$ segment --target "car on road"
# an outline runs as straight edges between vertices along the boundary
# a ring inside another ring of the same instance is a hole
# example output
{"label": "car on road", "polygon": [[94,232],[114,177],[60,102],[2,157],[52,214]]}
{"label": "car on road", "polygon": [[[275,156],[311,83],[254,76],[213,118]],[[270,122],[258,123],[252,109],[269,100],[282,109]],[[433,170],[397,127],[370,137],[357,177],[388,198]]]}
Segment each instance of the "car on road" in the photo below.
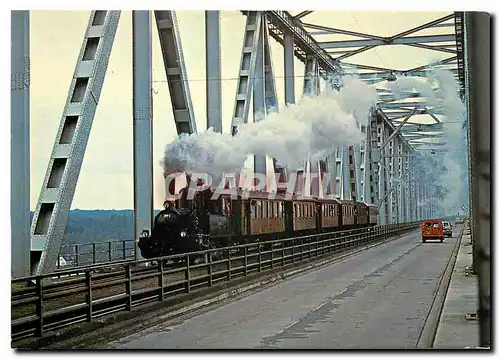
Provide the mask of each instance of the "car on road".
{"label": "car on road", "polygon": [[424,220],[421,224],[421,234],[422,242],[424,243],[428,240],[432,240],[436,239],[443,243],[444,238],[443,223],[441,220]]}
{"label": "car on road", "polygon": [[443,221],[443,234],[448,237],[452,237],[453,233],[453,231],[451,223],[447,221]]}

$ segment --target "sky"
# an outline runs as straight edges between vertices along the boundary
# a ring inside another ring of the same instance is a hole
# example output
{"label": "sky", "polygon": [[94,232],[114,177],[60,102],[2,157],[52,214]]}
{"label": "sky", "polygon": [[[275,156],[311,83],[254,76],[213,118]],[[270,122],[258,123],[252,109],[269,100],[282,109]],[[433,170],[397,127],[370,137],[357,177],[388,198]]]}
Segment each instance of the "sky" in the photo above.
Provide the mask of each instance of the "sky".
{"label": "sky", "polygon": [[[132,12],[122,11],[99,104],[97,109],[71,209],[133,209],[132,84]],[[31,37],[30,41],[31,73],[30,101],[31,109],[31,179],[30,206],[33,211],[38,199],[66,99],[70,83],[89,17],[91,11],[31,11]],[[389,36],[443,16],[450,12],[346,12],[318,11],[302,19],[302,21],[382,36]],[[156,26],[153,25],[153,127],[154,205],[159,209],[163,201],[163,185],[161,160],[165,145],[177,137]],[[206,129],[206,101],[204,25],[204,11],[178,11],[177,15],[195,116],[199,133]],[[221,33],[223,120],[223,132],[229,131],[234,103],[243,36],[246,17],[238,11],[221,11]],[[422,65],[450,55],[404,46],[378,47],[353,57],[347,61],[404,70]],[[279,106],[284,107],[284,86],[283,47],[271,38],[270,42]],[[302,94],[304,65],[295,59],[295,89],[297,102]],[[321,41],[334,40],[329,36],[322,36]],[[342,40],[351,38],[343,35],[334,39]],[[432,29],[419,34],[434,34]]]}

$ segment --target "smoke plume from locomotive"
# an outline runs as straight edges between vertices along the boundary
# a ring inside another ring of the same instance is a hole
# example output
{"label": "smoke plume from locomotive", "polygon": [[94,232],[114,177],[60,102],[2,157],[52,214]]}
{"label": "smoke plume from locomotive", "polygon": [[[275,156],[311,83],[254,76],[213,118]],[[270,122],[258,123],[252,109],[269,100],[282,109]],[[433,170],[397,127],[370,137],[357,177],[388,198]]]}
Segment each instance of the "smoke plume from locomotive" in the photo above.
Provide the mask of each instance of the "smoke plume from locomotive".
{"label": "smoke plume from locomotive", "polygon": [[[460,98],[459,91],[459,84],[452,72],[440,69],[430,70],[426,78],[406,77],[400,77],[394,82],[387,84],[397,99],[403,97],[405,91],[417,91],[426,98],[427,105],[441,111],[439,118],[442,124],[442,135],[439,140],[446,143],[445,150],[433,155],[428,151],[421,151],[421,171],[429,176],[435,176],[434,180],[444,188],[444,193],[436,199],[436,205],[438,206],[440,215],[446,215],[460,211],[462,206],[468,202],[468,181],[466,155],[467,137],[465,124],[466,120],[466,112],[465,105]],[[424,207],[429,203],[423,203]]]}
{"label": "smoke plume from locomotive", "polygon": [[366,124],[370,109],[374,105],[377,97],[376,90],[368,86],[359,79],[347,76],[342,79],[344,85],[340,91],[330,90],[324,91],[318,96],[303,96],[299,103],[284,107],[278,112],[268,113],[264,121],[239,125],[235,137],[228,133],[219,134],[211,130],[198,134],[183,134],[166,146],[164,158],[162,164],[167,172],[185,171],[190,172],[207,172],[215,175],[240,170],[249,154],[264,154],[276,158],[279,164],[292,168],[301,167],[309,154],[311,160],[320,159],[333,152],[335,147],[361,143],[362,135],[357,124]]}

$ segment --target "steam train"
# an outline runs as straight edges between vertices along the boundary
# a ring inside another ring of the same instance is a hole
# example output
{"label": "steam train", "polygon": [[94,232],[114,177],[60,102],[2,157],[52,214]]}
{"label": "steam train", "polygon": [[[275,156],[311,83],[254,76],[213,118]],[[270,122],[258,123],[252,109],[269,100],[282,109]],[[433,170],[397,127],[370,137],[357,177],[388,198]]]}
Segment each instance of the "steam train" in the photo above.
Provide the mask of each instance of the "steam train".
{"label": "steam train", "polygon": [[304,235],[373,226],[377,225],[378,206],[359,202],[292,195],[288,194],[237,190],[235,194],[223,194],[214,196],[214,192],[209,186],[201,187],[192,197],[188,196],[190,190],[187,186],[181,191],[178,199],[166,205],[164,210],[160,211],[155,218],[151,235],[145,234],[139,240],[138,245],[144,258],[148,259],[177,254],[280,238],[294,237]]}

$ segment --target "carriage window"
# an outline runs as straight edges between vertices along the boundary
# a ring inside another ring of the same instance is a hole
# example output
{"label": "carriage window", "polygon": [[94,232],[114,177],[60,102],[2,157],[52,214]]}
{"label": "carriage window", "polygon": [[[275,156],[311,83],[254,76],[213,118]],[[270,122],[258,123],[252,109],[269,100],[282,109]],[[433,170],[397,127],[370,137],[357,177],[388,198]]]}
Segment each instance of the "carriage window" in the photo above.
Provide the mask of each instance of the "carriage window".
{"label": "carriage window", "polygon": [[294,218],[297,217],[297,204],[294,204],[294,213],[293,214]]}
{"label": "carriage window", "polygon": [[263,200],[263,214],[262,218],[267,218],[268,216],[268,202],[264,202]]}
{"label": "carriage window", "polygon": [[280,214],[279,210],[280,206],[280,203],[279,202],[275,202],[274,204],[275,208],[274,213],[276,218],[279,218]]}
{"label": "carriage window", "polygon": [[251,214],[252,218],[255,218],[253,219],[257,218],[257,210],[256,206],[251,205]]}
{"label": "carriage window", "polygon": [[281,216],[284,217],[285,210],[284,207],[285,206],[283,201],[282,203],[281,201]]}
{"label": "carriage window", "polygon": [[274,202],[272,202],[268,203],[270,204],[269,216],[270,218],[274,218],[275,217],[274,212]]}
{"label": "carriage window", "polygon": [[261,201],[257,201],[257,218],[262,218],[262,203]]}

